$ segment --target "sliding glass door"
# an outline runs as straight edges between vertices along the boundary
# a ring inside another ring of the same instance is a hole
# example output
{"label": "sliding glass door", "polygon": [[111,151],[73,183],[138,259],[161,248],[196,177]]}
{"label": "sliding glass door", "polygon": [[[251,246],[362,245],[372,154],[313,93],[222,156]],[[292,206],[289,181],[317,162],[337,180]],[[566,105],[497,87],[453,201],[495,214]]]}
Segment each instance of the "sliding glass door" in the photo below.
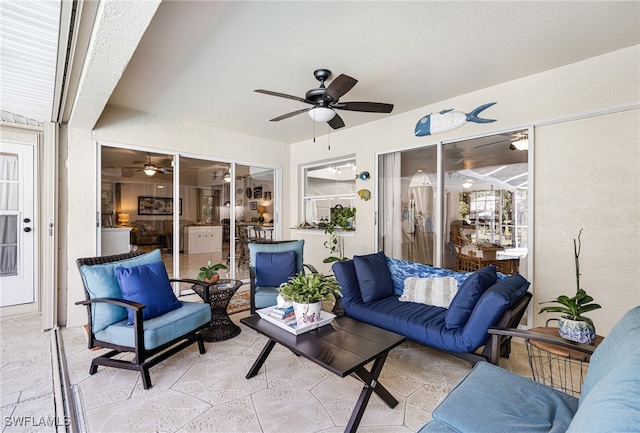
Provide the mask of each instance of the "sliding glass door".
{"label": "sliding glass door", "polygon": [[470,262],[480,266],[495,263],[502,270],[521,271],[528,248],[529,229],[528,194],[529,162],[527,148],[521,148],[527,141],[527,131],[523,130],[469,140],[439,144],[420,148],[380,155],[378,167],[379,189],[379,248],[390,256],[456,270],[467,270]]}
{"label": "sliding glass door", "polygon": [[[233,162],[213,160],[110,146],[101,146],[101,158],[100,225],[101,255],[117,254],[133,250],[148,251],[159,248],[170,277],[196,278],[199,269],[210,261],[223,264],[228,268],[219,272],[224,278],[249,279],[248,241],[273,241],[278,238],[276,211],[276,170],[272,168],[242,165]],[[181,290],[190,289],[185,285]]]}

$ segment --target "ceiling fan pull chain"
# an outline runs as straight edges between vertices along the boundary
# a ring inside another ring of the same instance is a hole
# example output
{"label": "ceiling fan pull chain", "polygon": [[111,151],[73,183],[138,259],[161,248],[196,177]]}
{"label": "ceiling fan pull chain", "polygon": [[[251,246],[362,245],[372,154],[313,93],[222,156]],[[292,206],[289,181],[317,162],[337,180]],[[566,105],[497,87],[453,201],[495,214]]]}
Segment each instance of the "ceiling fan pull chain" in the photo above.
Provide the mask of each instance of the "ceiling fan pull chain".
{"label": "ceiling fan pull chain", "polygon": [[328,149],[330,152],[330,146],[331,130],[329,127],[328,132]]}

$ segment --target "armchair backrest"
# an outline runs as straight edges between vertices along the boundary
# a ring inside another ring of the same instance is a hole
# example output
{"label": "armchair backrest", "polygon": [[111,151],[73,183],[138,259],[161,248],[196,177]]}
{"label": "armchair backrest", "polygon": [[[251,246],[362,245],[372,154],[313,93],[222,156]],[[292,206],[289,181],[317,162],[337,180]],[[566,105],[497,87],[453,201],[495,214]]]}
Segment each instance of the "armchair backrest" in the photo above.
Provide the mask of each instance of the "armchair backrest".
{"label": "armchair backrest", "polygon": [[[116,276],[115,267],[129,268],[140,265],[153,263],[161,261],[160,249],[148,253],[142,252],[134,252],[116,255],[86,258],[80,258],[76,260],[83,283],[86,299],[107,298],[113,298],[122,299],[122,294]],[[89,323],[91,332],[95,333],[114,323],[127,318],[127,308],[120,306],[103,303],[96,303],[88,307]]]}
{"label": "armchair backrest", "polygon": [[254,267],[256,260],[256,253],[273,253],[293,251],[296,253],[296,272],[303,272],[303,259],[304,240],[294,240],[292,241],[284,241],[264,243],[249,243],[249,252],[250,266]]}

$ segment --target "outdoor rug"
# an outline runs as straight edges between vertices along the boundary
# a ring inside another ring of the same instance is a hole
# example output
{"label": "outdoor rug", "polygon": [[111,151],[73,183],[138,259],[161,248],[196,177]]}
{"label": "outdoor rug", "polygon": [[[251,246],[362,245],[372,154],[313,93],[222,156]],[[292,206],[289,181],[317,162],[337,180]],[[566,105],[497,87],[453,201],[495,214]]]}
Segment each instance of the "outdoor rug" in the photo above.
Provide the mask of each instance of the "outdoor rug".
{"label": "outdoor rug", "polygon": [[250,295],[249,290],[243,290],[235,293],[229,303],[227,309],[227,313],[230,315],[249,310],[250,308]]}

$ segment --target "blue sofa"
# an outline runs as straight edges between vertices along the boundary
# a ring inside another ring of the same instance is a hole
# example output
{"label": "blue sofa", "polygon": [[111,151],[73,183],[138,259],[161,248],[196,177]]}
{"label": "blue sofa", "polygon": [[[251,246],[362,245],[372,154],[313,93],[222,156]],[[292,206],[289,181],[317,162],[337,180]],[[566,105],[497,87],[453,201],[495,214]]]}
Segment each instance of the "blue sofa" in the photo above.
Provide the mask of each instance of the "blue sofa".
{"label": "blue sofa", "polygon": [[[408,339],[457,356],[473,363],[484,360],[497,364],[500,356],[508,357],[510,349],[510,337],[501,338],[494,344],[489,339],[488,329],[492,327],[516,327],[532,296],[527,291],[530,283],[517,273],[509,276],[496,273],[495,267],[489,266],[475,272],[462,273],[407,261],[390,258],[381,252],[362,256],[356,256],[351,260],[334,263],[333,270],[342,292],[341,304],[346,316],[404,335]],[[405,279],[409,276],[427,278],[452,277],[458,281],[459,289],[448,308],[413,302],[404,302],[400,299],[404,289]]]}
{"label": "blue sofa", "polygon": [[[605,432],[640,432],[640,328],[640,307],[636,307],[625,314],[597,348],[568,342],[556,336],[553,343],[593,352],[579,399],[547,386],[487,363],[478,363],[432,413],[432,420],[421,429],[418,433],[438,433],[467,432],[479,433],[526,432],[600,433]],[[525,338],[536,338],[548,340],[549,336],[537,336],[532,332],[523,332]]]}

